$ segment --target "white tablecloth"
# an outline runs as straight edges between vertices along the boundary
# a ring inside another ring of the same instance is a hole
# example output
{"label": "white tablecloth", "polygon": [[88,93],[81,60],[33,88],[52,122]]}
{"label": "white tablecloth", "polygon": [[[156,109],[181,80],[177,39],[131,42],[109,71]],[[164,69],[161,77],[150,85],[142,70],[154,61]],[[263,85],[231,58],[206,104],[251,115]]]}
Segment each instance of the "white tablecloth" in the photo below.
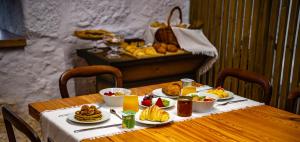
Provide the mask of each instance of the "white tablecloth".
{"label": "white tablecloth", "polygon": [[[89,138],[92,139],[99,137],[109,136],[135,130],[147,128],[147,126],[138,124],[132,129],[123,129],[119,126],[100,129],[92,130],[76,133],[73,131],[84,128],[97,127],[97,126],[113,124],[119,123],[123,122],[119,118],[112,114],[110,119],[104,123],[90,125],[86,125],[74,123],[67,120],[67,116],[62,117],[58,117],[59,115],[64,114],[73,113],[80,109],[80,105],[75,107],[48,111],[42,112],[41,117],[41,122],[43,138],[44,140],[48,137],[52,138],[56,142],[77,142],[83,139]],[[225,105],[226,106],[216,105],[221,102],[216,103],[213,110],[205,113],[195,113],[194,111],[191,117],[180,117],[176,115],[177,112],[176,105],[172,108],[166,110],[173,116],[173,120],[176,122],[206,116],[212,114],[221,113],[244,108],[249,107],[262,105],[264,104],[252,100],[249,100],[241,102]],[[110,107],[104,106],[101,107],[101,111],[109,111]],[[230,100],[239,100],[245,98],[238,96],[234,95],[234,98]],[[113,108],[121,115],[122,108]]]}

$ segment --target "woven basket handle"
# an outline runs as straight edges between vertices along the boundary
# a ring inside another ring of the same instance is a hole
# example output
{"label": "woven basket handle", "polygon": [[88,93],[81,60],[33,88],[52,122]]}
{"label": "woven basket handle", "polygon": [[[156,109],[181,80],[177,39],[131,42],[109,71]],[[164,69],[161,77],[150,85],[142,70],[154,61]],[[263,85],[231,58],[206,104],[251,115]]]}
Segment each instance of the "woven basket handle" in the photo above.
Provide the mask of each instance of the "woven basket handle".
{"label": "woven basket handle", "polygon": [[173,14],[175,10],[178,10],[179,11],[180,25],[182,22],[182,12],[180,7],[177,6],[172,9],[168,18],[168,19],[167,23],[169,27],[170,25],[170,21]]}

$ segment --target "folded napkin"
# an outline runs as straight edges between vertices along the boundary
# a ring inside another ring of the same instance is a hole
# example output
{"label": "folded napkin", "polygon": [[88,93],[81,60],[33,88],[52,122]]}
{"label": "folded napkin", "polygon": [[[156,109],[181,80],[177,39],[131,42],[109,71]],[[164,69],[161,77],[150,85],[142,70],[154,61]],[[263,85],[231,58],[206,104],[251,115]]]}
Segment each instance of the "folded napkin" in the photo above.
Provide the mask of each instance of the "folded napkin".
{"label": "folded napkin", "polygon": [[[59,115],[64,114],[73,113],[81,108],[77,105],[76,107],[61,109],[42,112],[41,117],[41,126],[42,130],[43,140],[45,140],[49,137],[56,142],[78,142],[84,139],[92,139],[119,134],[131,131],[142,129],[149,127],[149,126],[138,124],[132,129],[123,129],[119,126],[92,130],[76,133],[74,133],[74,130],[93,127],[108,125],[113,124],[117,124],[123,122],[119,118],[114,115],[111,115],[110,119],[104,123],[94,124],[80,124],[72,122],[67,120],[67,116],[59,117]],[[255,102],[257,101],[248,100],[246,101],[240,102],[223,106],[219,105],[215,105],[214,109],[208,112],[204,113],[199,113],[193,112],[192,117],[181,117],[177,116],[177,111],[176,102],[174,107],[167,110],[170,114],[175,122],[184,121],[190,119],[197,118],[213,114],[226,112],[234,110],[241,109],[248,107],[263,105],[263,103]],[[110,107],[106,106],[102,106],[100,111],[109,111]],[[121,115],[122,107],[115,107],[114,109]],[[234,98],[231,100],[239,100],[245,98],[238,96],[234,95]]]}
{"label": "folded napkin", "polygon": [[[197,81],[199,81],[201,75],[208,71],[216,61],[218,58],[218,52],[216,49],[205,36],[202,31],[202,30],[189,29],[176,27],[172,27],[172,29],[174,33],[181,48],[194,54],[200,54],[208,56],[208,58],[205,63],[200,66],[197,73]],[[150,27],[146,31],[144,36],[147,43],[153,43],[154,41],[154,36],[158,28],[154,28]]]}

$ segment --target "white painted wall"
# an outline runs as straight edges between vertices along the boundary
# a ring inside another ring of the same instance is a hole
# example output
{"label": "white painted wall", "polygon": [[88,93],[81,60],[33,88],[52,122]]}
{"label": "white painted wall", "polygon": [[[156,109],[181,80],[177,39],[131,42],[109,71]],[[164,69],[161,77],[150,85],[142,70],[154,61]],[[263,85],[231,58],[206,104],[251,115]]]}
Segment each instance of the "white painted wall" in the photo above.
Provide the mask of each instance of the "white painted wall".
{"label": "white painted wall", "polygon": [[[189,0],[22,0],[25,28],[25,34],[28,39],[28,45],[23,49],[14,49],[0,50],[0,104],[8,103],[14,106],[15,111],[23,117],[28,123],[34,127],[36,131],[40,131],[39,124],[28,115],[27,104],[32,102],[49,100],[55,98],[60,98],[58,86],[58,78],[63,71],[73,66],[74,58],[76,55],[76,49],[91,47],[91,42],[80,40],[72,36],[73,30],[80,29],[101,28],[116,32],[125,32],[128,37],[141,37],[150,21],[161,20],[165,20],[170,10],[175,6],[183,7],[184,21],[188,21]],[[0,141],[5,140],[6,136],[2,120],[0,120]]]}

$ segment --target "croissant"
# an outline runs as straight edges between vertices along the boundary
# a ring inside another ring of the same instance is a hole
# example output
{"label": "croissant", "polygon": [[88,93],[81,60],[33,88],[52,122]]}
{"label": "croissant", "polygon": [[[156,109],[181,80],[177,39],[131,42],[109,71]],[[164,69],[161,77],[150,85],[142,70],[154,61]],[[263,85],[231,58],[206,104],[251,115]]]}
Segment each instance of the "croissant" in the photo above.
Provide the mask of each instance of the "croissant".
{"label": "croissant", "polygon": [[145,120],[153,121],[164,122],[168,120],[169,120],[170,117],[168,112],[165,111],[156,105],[154,105],[152,106],[147,108],[141,112],[140,116],[140,120],[144,121]]}

